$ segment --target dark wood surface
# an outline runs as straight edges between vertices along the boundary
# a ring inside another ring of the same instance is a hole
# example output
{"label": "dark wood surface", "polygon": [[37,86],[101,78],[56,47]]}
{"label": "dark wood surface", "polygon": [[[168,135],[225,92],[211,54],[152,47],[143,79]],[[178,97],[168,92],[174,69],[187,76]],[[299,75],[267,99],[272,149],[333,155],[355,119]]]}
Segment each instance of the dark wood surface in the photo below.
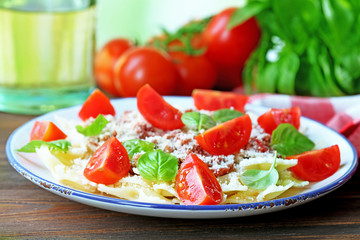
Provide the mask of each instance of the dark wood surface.
{"label": "dark wood surface", "polygon": [[0,113],[0,239],[56,239],[60,238],[75,239],[176,239],[315,239],[360,239],[360,173],[359,168],[352,178],[344,186],[321,198],[297,207],[278,212],[255,216],[226,219],[194,220],[154,218],[107,211],[71,201],[51,193],[35,185],[16,172],[8,162],[5,152],[5,144],[12,131],[34,117]]}

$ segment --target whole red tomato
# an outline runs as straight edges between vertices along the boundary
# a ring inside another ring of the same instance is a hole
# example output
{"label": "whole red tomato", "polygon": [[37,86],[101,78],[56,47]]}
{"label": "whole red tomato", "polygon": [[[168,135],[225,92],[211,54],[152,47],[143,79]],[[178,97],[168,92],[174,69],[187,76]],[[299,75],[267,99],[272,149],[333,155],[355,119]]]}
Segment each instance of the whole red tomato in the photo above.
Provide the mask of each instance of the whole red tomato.
{"label": "whole red tomato", "polygon": [[226,28],[232,15],[238,8],[228,8],[213,17],[203,32],[203,41],[207,48],[206,55],[213,61],[219,65],[224,66],[243,66],[252,52],[258,44],[261,35],[261,31],[255,18],[251,18],[239,25],[230,29]]}
{"label": "whole red tomato", "polygon": [[178,51],[176,52],[171,52],[169,53],[172,58],[175,65],[179,73],[180,77],[174,94],[183,95],[191,95],[192,91],[197,88],[200,89],[210,89],[214,86],[216,79],[217,75],[215,67],[212,62],[207,59],[204,55],[188,55],[183,52]]}
{"label": "whole red tomato", "polygon": [[237,87],[239,87],[243,86],[242,75],[243,66],[229,66],[231,67],[225,66],[217,66],[217,72],[218,74],[216,83],[215,88],[219,90],[228,91],[229,91]]}
{"label": "whole red tomato", "polygon": [[115,65],[114,71],[115,75],[115,85],[118,92],[122,97],[131,97],[136,96],[137,92],[143,85],[148,84],[160,94],[163,95],[169,95],[173,93],[177,80],[178,82],[179,76],[177,70],[169,57],[166,53],[151,47],[135,47],[125,52],[120,58]]}
{"label": "whole red tomato", "polygon": [[99,87],[105,91],[115,96],[119,95],[116,90],[113,70],[115,63],[124,52],[133,46],[133,43],[127,39],[120,38],[118,39],[114,39],[105,44],[101,50],[95,55],[94,73],[96,81]]}
{"label": "whole red tomato", "polygon": [[[174,52],[179,51],[186,52],[191,55],[194,55],[194,51],[200,51],[204,48],[205,50],[205,44],[204,46],[203,38],[201,33],[197,33],[189,34],[183,33],[183,34],[180,38],[179,36],[171,41],[167,43],[167,44],[166,48],[167,52]],[[195,54],[198,55],[200,54]]]}

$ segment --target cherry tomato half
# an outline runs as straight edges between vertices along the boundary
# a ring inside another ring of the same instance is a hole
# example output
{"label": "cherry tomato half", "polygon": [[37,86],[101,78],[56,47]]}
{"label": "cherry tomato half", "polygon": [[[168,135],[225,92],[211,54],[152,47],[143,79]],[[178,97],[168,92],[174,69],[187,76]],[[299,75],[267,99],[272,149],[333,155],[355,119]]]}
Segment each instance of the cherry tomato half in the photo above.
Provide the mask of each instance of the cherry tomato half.
{"label": "cherry tomato half", "polygon": [[263,128],[266,133],[271,134],[277,127],[279,125],[282,123],[289,123],[293,125],[296,129],[299,129],[300,125],[300,123],[301,111],[299,107],[294,107],[290,108],[278,109],[274,108],[267,111],[258,118],[258,124]]}
{"label": "cherry tomato half", "polygon": [[163,99],[160,94],[155,91],[150,85],[146,84],[138,91],[137,96],[137,105],[138,109],[141,114],[149,123],[158,128],[165,130],[170,130],[182,128],[184,125],[181,119],[182,113],[177,109],[172,106]]}
{"label": "cherry tomato half", "polygon": [[338,145],[334,145],[329,147],[318,150],[314,150],[310,151],[300,154],[286,157],[288,159],[298,159],[298,164],[289,169],[299,178],[303,180],[310,181],[321,181],[334,174],[339,168],[341,160],[340,155],[340,151]]}
{"label": "cherry tomato half", "polygon": [[120,38],[121,39],[114,39],[105,44],[101,50],[95,55],[94,72],[95,78],[98,85],[102,90],[115,96],[119,96],[118,92],[117,92],[115,87],[114,68],[116,62],[124,52],[132,47],[133,43],[129,40]]}
{"label": "cherry tomato half", "polygon": [[40,140],[48,142],[57,140],[64,139],[68,136],[62,132],[53,122],[49,121],[35,121],[35,122],[30,135],[30,140]]}
{"label": "cherry tomato half", "polygon": [[250,55],[257,46],[260,39],[261,33],[260,27],[259,27],[255,18],[251,18],[239,25],[229,30],[227,26],[232,15],[238,8],[228,8],[213,17],[203,32],[203,42],[207,47],[206,56],[218,65],[225,66],[243,66]]}
{"label": "cherry tomato half", "polygon": [[175,85],[179,78],[178,73],[170,58],[166,53],[151,47],[135,47],[125,52],[120,58],[115,65],[115,87],[122,97],[131,97],[136,96],[137,92],[143,85],[148,84],[152,86],[156,91],[162,95],[168,95],[172,94],[175,88]]}
{"label": "cherry tomato half", "polygon": [[116,137],[111,137],[101,146],[97,150],[91,158],[88,163],[83,173],[86,178],[96,183],[106,184],[106,185],[115,183],[125,176],[127,176],[131,166],[127,151],[119,141]]}
{"label": "cherry tomato half", "polygon": [[98,89],[95,89],[92,93],[83,104],[81,109],[80,110],[78,116],[84,121],[91,117],[95,118],[100,114],[107,115],[107,114],[115,116],[115,110],[110,101],[108,97]]}
{"label": "cherry tomato half", "polygon": [[184,204],[191,205],[214,205],[222,203],[223,195],[222,190],[220,185],[215,176],[210,170],[206,164],[195,155],[190,153],[181,165],[176,178],[176,190],[181,200]]}
{"label": "cherry tomato half", "polygon": [[213,110],[217,110],[225,108],[230,108],[232,107],[237,110],[242,112],[244,111],[244,107],[248,99],[248,96],[231,92],[224,92],[220,91],[210,90],[195,89],[192,94],[196,108],[200,110],[201,109],[213,111]]}
{"label": "cherry tomato half", "polygon": [[252,123],[250,118],[247,114],[242,116],[225,122],[209,129],[195,137],[199,145],[206,151],[211,154],[216,155],[227,155],[232,154],[238,151],[245,146],[248,142],[250,138],[252,129]]}
{"label": "cherry tomato half", "polygon": [[176,87],[175,94],[180,95],[191,95],[192,91],[197,88],[204,89],[210,89],[214,86],[216,79],[217,74],[216,73],[215,66],[203,55],[190,56],[183,52],[178,51],[176,52],[171,52],[169,53],[173,60],[174,64],[179,72],[180,78],[178,82]]}

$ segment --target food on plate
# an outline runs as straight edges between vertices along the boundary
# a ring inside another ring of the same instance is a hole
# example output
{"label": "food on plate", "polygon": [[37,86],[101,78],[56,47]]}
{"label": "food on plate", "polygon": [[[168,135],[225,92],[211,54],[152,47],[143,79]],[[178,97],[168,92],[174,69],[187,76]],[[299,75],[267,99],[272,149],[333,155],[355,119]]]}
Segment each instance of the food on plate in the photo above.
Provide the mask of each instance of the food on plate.
{"label": "food on plate", "polygon": [[[170,204],[205,205],[260,202],[278,198],[292,189],[300,191],[312,181],[320,181],[330,176],[339,169],[340,157],[338,146],[320,148],[306,136],[307,131],[306,126],[300,126],[299,130],[289,123],[279,124],[272,134],[266,133],[257,121],[259,115],[251,111],[239,111],[231,107],[208,110],[198,110],[192,106],[173,106],[148,85],[144,85],[137,94],[137,109],[131,109],[121,112],[116,115],[97,112],[87,119],[70,120],[59,115],[58,123],[67,135],[66,139],[47,142],[43,141],[31,141],[17,151],[24,152],[36,152],[40,160],[57,180],[63,184],[83,191],[135,201]],[[173,127],[166,128],[167,122]],[[223,98],[219,92],[218,98]]]}
{"label": "food on plate", "polygon": [[205,163],[195,155],[190,153],[182,163],[181,162],[180,168],[176,177],[176,190],[181,200],[184,204],[195,205],[214,205],[222,203],[223,195],[222,190],[220,185],[214,174],[213,174]]}
{"label": "food on plate", "polygon": [[195,107],[200,110],[216,110],[224,108],[233,108],[241,112],[244,111],[244,107],[248,99],[248,96],[231,92],[225,92],[213,90],[200,89],[196,89],[192,92],[192,96],[194,100]]}
{"label": "food on plate", "polygon": [[265,132],[271,134],[278,126],[279,125],[283,123],[289,123],[293,125],[298,130],[300,126],[300,122],[301,112],[299,107],[293,107],[291,108],[277,109],[273,108],[267,111],[258,118],[258,124],[263,128]]}
{"label": "food on plate", "polygon": [[118,139],[114,137],[110,137],[100,148],[98,148],[95,152],[90,159],[84,170],[84,176],[91,181],[98,183],[107,185],[116,183],[122,178],[127,176],[131,166],[127,151]]}
{"label": "food on plate", "polygon": [[64,132],[59,129],[53,122],[49,121],[35,121],[34,125],[30,134],[30,141],[37,140],[47,141],[46,142],[62,139],[65,139],[67,136]]}
{"label": "food on plate", "polygon": [[340,151],[338,145],[334,145],[323,149],[314,150],[291,156],[288,156],[287,159],[298,159],[298,164],[290,168],[293,173],[300,179],[311,181],[319,181],[324,179],[330,176],[336,172],[339,168],[341,160],[340,157]]}
{"label": "food on plate", "polygon": [[177,109],[169,104],[162,98],[160,94],[153,89],[150,85],[146,84],[138,91],[137,96],[137,106],[139,111],[146,120],[154,126],[161,129],[166,130],[172,130],[182,128],[184,125],[181,119],[182,113]]}
{"label": "food on plate", "polygon": [[249,141],[251,135],[252,129],[252,125],[251,120],[248,114],[235,118],[219,124],[197,135],[195,138],[198,144],[207,152],[213,155],[223,155],[225,156],[237,152],[245,146]]}
{"label": "food on plate", "polygon": [[95,89],[86,100],[83,104],[78,114],[81,119],[85,121],[91,117],[96,118],[99,114],[110,115],[115,115],[115,110],[110,101],[108,97],[102,92],[98,89]]}

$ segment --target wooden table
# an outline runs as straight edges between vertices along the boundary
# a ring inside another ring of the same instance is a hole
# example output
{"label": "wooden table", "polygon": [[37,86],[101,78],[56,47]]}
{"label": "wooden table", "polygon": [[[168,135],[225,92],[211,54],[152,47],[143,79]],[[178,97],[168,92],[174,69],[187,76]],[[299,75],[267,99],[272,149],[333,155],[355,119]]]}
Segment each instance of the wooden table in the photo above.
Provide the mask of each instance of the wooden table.
{"label": "wooden table", "polygon": [[0,113],[0,238],[23,239],[41,238],[50,239],[58,238],[77,239],[89,238],[96,239],[103,238],[122,239],[232,239],[246,238],[269,239],[360,239],[360,173],[359,169],[348,183],[333,192],[321,198],[300,206],[283,211],[262,215],[248,217],[227,219],[193,220],[156,218],[132,215],[108,211],[84,205],[68,200],[44,190],[29,181],[16,172],[8,162],[5,153],[5,144],[11,132],[33,117]]}

